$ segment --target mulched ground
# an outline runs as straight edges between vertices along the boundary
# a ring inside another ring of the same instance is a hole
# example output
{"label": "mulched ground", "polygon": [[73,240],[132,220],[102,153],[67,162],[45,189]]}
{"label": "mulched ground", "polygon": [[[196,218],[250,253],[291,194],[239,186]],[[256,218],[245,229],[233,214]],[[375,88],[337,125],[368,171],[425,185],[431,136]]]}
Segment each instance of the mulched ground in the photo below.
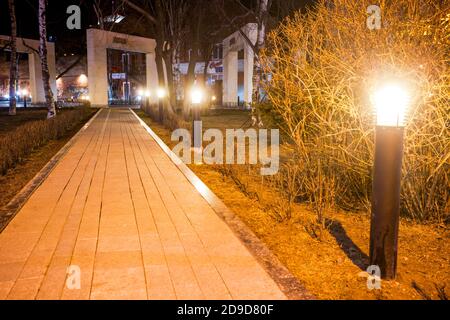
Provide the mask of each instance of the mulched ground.
{"label": "mulched ground", "polygon": [[0,107],[0,135],[4,133],[9,132],[13,130],[19,126],[29,121],[42,120],[46,119],[47,114],[47,110],[44,108],[17,108],[17,114],[14,116],[8,116],[8,108]]}

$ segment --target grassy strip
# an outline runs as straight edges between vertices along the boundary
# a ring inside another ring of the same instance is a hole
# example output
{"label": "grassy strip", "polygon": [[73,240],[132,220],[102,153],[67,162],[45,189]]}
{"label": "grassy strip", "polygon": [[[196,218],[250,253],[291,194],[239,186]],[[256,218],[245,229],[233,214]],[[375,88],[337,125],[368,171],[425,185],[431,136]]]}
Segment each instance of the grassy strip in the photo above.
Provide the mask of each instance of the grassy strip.
{"label": "grassy strip", "polygon": [[76,127],[79,123],[84,121],[90,117],[95,110],[87,108],[78,108],[63,112],[53,119],[47,120],[37,120],[24,123],[12,131],[4,134],[0,138],[0,175],[5,175],[9,169],[20,163],[33,151],[51,141],[60,139]]}

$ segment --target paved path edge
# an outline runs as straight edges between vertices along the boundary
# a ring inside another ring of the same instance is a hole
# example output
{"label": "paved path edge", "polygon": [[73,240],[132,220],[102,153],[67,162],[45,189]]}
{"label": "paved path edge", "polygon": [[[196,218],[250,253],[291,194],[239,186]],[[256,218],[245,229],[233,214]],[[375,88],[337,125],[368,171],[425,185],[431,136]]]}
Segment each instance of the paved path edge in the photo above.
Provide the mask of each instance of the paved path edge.
{"label": "paved path edge", "polygon": [[103,109],[98,109],[97,111],[83,126],[49,161],[7,204],[0,209],[0,234],[20,210],[26,202],[43,182],[50,174],[59,162],[67,153],[70,148],[76,141],[79,137],[91,124]]}

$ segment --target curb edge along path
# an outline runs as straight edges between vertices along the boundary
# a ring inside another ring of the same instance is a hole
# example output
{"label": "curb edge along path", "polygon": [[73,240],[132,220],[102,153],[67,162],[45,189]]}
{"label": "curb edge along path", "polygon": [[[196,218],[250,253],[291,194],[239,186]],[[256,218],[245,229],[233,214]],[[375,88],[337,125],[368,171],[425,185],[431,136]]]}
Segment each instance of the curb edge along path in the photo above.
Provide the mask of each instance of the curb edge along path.
{"label": "curb edge along path", "polygon": [[186,178],[195,188],[208,203],[216,214],[229,226],[232,231],[252,254],[281,289],[288,299],[296,300],[297,299],[310,300],[315,298],[312,294],[308,293],[304,286],[278,259],[270,250],[242,221],[239,217],[235,214],[199,179],[191,169],[186,166],[145,122],[130,108],[129,109],[148,133],[178,168]]}
{"label": "curb edge along path", "polygon": [[101,108],[85,123],[79,131],[72,136],[69,140],[44,166],[7,204],[0,209],[0,234],[5,228],[35,191],[50,174],[55,167],[59,162],[67,153],[70,148],[84,131],[86,130],[101,112],[103,109]]}

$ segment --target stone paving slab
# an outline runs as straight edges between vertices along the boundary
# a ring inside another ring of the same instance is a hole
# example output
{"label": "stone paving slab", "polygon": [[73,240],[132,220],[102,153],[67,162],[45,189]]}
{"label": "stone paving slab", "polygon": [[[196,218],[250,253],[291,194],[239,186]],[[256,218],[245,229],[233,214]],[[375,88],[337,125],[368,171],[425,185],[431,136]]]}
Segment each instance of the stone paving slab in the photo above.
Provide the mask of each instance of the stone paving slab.
{"label": "stone paving slab", "polygon": [[[104,109],[78,137],[63,157],[0,234],[0,299],[287,299],[285,295],[271,277],[154,140],[148,134],[129,109]],[[71,271],[74,267],[80,269],[79,288],[71,286],[77,274]]]}

